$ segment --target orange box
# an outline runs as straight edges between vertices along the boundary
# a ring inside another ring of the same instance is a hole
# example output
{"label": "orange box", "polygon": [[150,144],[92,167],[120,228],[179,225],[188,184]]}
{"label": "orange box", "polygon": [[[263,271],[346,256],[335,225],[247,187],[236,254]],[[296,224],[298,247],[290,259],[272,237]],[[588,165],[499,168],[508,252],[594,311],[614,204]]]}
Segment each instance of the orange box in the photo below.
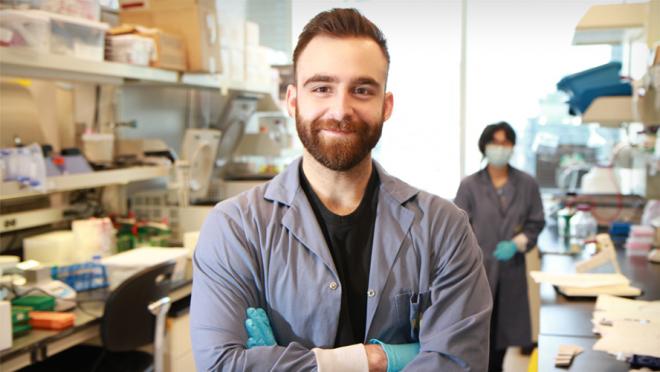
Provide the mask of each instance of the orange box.
{"label": "orange box", "polygon": [[73,326],[75,321],[75,316],[73,313],[63,312],[37,311],[31,311],[29,314],[29,323],[34,328],[54,330],[61,330]]}

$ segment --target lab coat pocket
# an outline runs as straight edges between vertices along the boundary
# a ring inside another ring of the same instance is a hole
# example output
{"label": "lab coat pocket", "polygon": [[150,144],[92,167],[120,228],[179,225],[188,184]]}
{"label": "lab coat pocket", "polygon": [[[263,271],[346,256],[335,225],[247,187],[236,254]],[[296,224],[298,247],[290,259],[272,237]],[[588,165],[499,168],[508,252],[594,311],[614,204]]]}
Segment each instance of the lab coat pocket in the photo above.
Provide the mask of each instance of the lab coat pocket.
{"label": "lab coat pocket", "polygon": [[405,322],[409,331],[409,335],[408,336],[411,341],[416,342],[419,340],[419,333],[423,310],[427,307],[429,292],[419,293],[413,293],[410,291],[400,294],[395,297],[395,302],[400,321]]}

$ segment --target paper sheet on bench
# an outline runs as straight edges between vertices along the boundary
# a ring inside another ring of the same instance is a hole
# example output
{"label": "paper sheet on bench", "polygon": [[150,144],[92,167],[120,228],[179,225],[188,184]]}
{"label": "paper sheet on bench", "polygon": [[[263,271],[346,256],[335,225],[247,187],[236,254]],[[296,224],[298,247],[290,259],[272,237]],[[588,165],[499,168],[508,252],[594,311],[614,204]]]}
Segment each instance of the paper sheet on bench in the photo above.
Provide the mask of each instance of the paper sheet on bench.
{"label": "paper sheet on bench", "polygon": [[660,358],[660,324],[654,323],[641,323],[637,321],[623,320],[615,320],[612,326],[599,328],[602,336],[594,345],[592,349],[607,352],[612,354],[625,353],[651,356]]}
{"label": "paper sheet on bench", "polygon": [[629,281],[624,275],[613,273],[609,274],[593,273],[552,273],[536,271],[531,271],[530,274],[536,283],[547,283],[558,286],[567,287],[587,288],[613,286],[625,286],[629,285]]}

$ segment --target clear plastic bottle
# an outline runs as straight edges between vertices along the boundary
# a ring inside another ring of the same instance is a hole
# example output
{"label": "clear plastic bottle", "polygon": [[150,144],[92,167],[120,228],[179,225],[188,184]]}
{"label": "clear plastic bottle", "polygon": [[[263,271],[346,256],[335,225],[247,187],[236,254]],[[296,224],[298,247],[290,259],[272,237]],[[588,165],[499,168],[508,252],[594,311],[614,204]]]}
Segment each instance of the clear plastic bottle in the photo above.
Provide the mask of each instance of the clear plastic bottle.
{"label": "clear plastic bottle", "polygon": [[27,153],[27,163],[29,164],[28,179],[29,185],[33,188],[40,191],[45,191],[46,185],[46,173],[45,162],[41,147],[36,143],[24,148]]}
{"label": "clear plastic bottle", "polygon": [[597,234],[597,222],[591,213],[591,206],[584,204],[577,205],[577,211],[574,216],[570,220],[570,230],[571,240],[576,243],[582,245],[586,240],[591,239]]}
{"label": "clear plastic bottle", "polygon": [[558,232],[560,237],[567,238],[570,236],[570,221],[575,213],[575,209],[571,204],[567,204],[564,208],[560,209],[557,213]]}

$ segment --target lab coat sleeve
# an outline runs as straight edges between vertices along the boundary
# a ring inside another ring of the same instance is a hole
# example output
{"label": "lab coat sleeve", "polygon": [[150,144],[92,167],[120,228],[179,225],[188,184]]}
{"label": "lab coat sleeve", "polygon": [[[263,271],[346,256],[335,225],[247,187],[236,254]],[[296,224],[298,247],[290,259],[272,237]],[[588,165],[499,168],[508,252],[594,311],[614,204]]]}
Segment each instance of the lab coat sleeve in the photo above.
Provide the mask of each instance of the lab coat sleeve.
{"label": "lab coat sleeve", "polygon": [[468,186],[465,181],[462,181],[458,189],[456,196],[454,200],[454,204],[465,211],[470,217],[472,212],[471,208],[471,204],[470,197],[471,199],[471,194],[468,189]]}
{"label": "lab coat sleeve", "polygon": [[527,213],[527,217],[524,224],[522,233],[526,236],[528,240],[526,245],[527,251],[528,251],[535,247],[537,243],[538,237],[545,225],[544,211],[539,187],[535,180],[531,180],[530,189],[530,204]]}
{"label": "lab coat sleeve", "polygon": [[295,342],[285,346],[256,347],[251,349],[246,349],[247,334],[243,326],[247,307],[263,307],[263,300],[261,284],[262,272],[255,251],[247,239],[239,217],[238,207],[218,205],[211,213],[203,225],[193,259],[193,287],[192,291],[190,321],[192,345],[197,369],[203,371],[317,371],[317,366],[314,352]]}
{"label": "lab coat sleeve", "polygon": [[482,254],[465,213],[451,206],[451,213],[442,219],[446,221],[442,232],[438,232],[433,242],[436,245],[433,250],[433,268],[430,291],[431,303],[423,313],[420,322],[420,353],[406,366],[405,371],[487,371],[489,347],[490,318],[492,309],[492,299],[485,271],[482,262]]}

